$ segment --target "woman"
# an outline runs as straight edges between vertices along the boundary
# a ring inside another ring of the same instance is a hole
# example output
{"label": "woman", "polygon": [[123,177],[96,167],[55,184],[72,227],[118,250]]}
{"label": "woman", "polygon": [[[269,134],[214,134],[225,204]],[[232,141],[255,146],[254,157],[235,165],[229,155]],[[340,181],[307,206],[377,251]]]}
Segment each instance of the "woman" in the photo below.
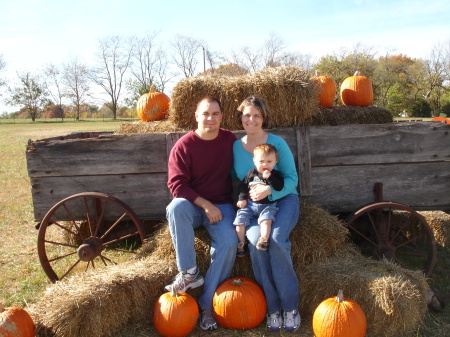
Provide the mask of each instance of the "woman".
{"label": "woman", "polygon": [[249,241],[249,251],[256,280],[261,286],[265,294],[267,305],[267,324],[270,331],[279,331],[282,327],[287,331],[293,332],[298,329],[301,320],[298,310],[298,280],[294,270],[290,252],[291,243],[289,239],[290,233],[296,224],[299,216],[299,198],[296,189],[298,182],[298,177],[294,159],[291,151],[286,142],[280,137],[265,131],[268,126],[270,112],[264,100],[256,96],[250,96],[243,101],[238,109],[238,117],[246,133],[244,137],[236,141],[233,146],[234,160],[234,168],[237,176],[241,181],[250,169],[254,168],[253,157],[253,150],[257,145],[265,143],[275,146],[279,154],[279,160],[275,168],[282,172],[284,179],[284,188],[280,191],[273,190],[268,186],[258,185],[250,191],[250,198],[254,201],[258,201],[268,196],[270,200],[277,200],[278,211],[272,226],[272,235],[270,236],[269,247],[266,251],[256,249],[260,231],[257,221],[253,220],[246,230],[246,235]]}

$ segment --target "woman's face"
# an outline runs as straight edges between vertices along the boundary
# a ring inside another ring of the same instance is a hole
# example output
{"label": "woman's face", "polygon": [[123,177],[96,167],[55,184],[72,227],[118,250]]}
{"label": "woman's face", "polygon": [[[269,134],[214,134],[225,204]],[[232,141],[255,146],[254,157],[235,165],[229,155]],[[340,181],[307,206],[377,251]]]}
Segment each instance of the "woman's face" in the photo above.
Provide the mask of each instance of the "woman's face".
{"label": "woman's face", "polygon": [[263,121],[263,117],[260,111],[254,106],[251,105],[244,108],[241,119],[244,130],[248,133],[253,133],[257,131],[261,131],[262,129]]}

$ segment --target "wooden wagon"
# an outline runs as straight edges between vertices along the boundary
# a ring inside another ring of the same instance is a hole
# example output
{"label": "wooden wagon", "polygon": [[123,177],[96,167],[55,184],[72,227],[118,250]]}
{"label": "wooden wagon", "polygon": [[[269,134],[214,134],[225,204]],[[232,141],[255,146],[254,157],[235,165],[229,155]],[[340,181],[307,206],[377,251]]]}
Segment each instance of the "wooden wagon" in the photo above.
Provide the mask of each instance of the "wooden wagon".
{"label": "wooden wagon", "polygon": [[[293,152],[299,172],[299,190],[302,201],[319,205],[335,214],[344,215],[352,237],[367,255],[392,259],[408,267],[421,269],[430,276],[436,260],[436,245],[433,233],[426,221],[417,211],[426,210],[450,211],[450,125],[434,122],[403,122],[384,124],[325,126],[307,126],[273,129],[273,133],[284,137]],[[147,238],[145,221],[165,219],[165,208],[172,198],[167,188],[167,159],[172,145],[185,133],[160,133],[123,135],[106,132],[100,133],[78,133],[60,137],[30,141],[26,152],[28,171],[31,183],[35,219],[38,223],[38,255],[44,270],[52,282],[59,280],[75,269],[86,269],[119,261]],[[236,131],[237,136],[243,135],[243,131]]]}

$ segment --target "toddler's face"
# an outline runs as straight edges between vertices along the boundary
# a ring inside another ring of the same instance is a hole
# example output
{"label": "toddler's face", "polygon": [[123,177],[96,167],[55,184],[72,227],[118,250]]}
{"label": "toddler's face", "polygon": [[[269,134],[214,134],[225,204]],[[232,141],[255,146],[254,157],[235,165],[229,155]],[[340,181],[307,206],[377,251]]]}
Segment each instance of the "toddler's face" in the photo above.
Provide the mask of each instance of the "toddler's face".
{"label": "toddler's face", "polygon": [[265,153],[257,152],[253,159],[255,166],[258,171],[258,172],[262,173],[266,170],[272,171],[277,162],[276,156],[275,153],[271,153],[267,154]]}

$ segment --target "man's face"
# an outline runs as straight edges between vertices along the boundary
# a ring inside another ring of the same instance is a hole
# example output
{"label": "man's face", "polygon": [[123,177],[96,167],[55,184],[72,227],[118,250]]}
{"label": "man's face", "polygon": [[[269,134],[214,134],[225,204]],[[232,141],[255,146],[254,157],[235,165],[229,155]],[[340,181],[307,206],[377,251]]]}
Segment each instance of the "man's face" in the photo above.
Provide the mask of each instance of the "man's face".
{"label": "man's face", "polygon": [[201,133],[213,133],[218,132],[222,119],[223,114],[220,109],[220,107],[218,103],[214,101],[210,102],[204,100],[200,102],[195,113],[196,120],[198,124],[198,131]]}

